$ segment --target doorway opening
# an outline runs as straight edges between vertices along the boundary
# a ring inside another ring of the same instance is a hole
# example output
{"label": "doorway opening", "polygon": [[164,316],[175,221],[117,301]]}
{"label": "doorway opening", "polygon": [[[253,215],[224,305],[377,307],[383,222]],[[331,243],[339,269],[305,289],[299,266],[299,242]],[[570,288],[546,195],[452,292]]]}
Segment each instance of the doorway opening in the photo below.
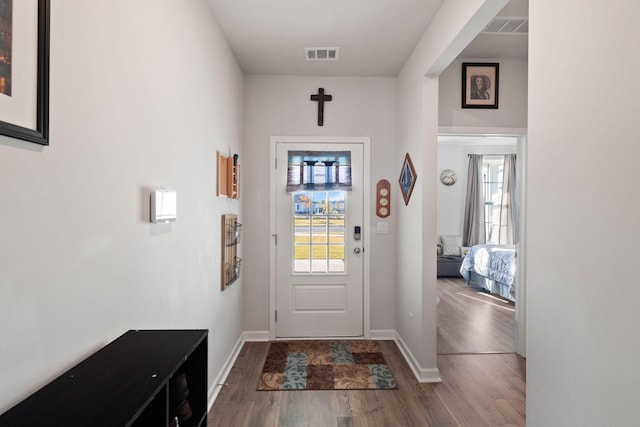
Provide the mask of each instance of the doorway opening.
{"label": "doorway opening", "polygon": [[[461,248],[458,257],[451,253],[443,254],[440,246],[438,250],[438,261],[439,271],[437,283],[439,299],[438,310],[438,354],[499,353],[517,353],[524,357],[526,353],[526,314],[525,310],[526,290],[524,256],[524,231],[525,193],[526,137],[522,135],[442,134],[438,136],[438,171],[454,171],[456,176],[455,184],[438,184],[438,206],[437,232],[439,241],[448,244],[447,251],[452,252],[451,242],[458,236]],[[477,280],[466,281],[459,272],[461,267],[469,267],[464,258],[471,249],[462,243],[465,226],[465,210],[467,202],[469,160],[471,154],[478,154],[487,160],[485,173],[480,178],[480,193],[487,193],[483,201],[486,227],[488,226],[492,239],[501,226],[494,224],[504,202],[499,196],[502,192],[502,162],[498,161],[507,155],[514,154],[516,159],[515,203],[518,213],[515,218],[517,233],[512,246],[516,253],[513,286],[515,297],[506,299],[490,287],[477,286]]]}

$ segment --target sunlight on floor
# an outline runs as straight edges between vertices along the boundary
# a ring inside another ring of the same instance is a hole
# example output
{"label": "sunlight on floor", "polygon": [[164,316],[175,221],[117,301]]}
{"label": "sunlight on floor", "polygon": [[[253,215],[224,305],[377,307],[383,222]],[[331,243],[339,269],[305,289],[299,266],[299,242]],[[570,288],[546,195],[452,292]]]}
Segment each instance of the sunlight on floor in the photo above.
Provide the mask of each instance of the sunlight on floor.
{"label": "sunlight on floor", "polygon": [[[481,302],[485,304],[491,305],[496,307],[502,309],[513,312],[515,312],[515,309],[496,304],[492,302],[466,295],[460,292],[456,292],[456,294],[461,296]],[[499,300],[502,302],[504,302],[498,298],[493,297],[489,295],[482,294],[478,294],[481,295],[486,296]]]}

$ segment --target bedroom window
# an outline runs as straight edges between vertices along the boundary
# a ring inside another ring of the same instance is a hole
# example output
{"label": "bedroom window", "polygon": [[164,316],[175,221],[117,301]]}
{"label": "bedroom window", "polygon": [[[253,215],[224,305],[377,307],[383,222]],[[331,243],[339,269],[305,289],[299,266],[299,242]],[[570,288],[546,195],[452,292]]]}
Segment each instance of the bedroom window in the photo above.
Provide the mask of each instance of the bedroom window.
{"label": "bedroom window", "polygon": [[484,202],[485,210],[485,227],[486,243],[491,244],[500,244],[500,235],[504,235],[507,231],[507,225],[505,221],[501,221],[503,211],[507,211],[507,206],[503,202],[504,164],[504,156],[483,156],[483,165],[482,169]]}
{"label": "bedroom window", "polygon": [[463,243],[466,247],[481,244],[493,244],[512,245],[517,242],[518,231],[517,226],[518,222],[516,184],[516,154],[495,155],[469,154],[469,166],[467,194],[465,208]]}

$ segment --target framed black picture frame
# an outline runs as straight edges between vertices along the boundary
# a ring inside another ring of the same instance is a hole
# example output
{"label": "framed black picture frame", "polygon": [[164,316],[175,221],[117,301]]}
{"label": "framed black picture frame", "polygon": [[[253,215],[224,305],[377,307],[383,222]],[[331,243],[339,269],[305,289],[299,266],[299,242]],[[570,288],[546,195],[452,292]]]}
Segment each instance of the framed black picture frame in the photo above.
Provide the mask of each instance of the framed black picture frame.
{"label": "framed black picture frame", "polygon": [[416,172],[411,160],[409,153],[407,153],[404,160],[399,179],[399,183],[401,191],[405,204],[408,205],[416,180],[417,176]]}
{"label": "framed black picture frame", "polygon": [[[16,6],[21,8],[37,10],[37,18],[33,20],[33,27],[26,28],[14,26],[15,23],[9,23],[9,37],[13,39],[13,34],[21,33],[29,35],[35,41],[36,57],[36,63],[30,65],[34,67],[36,77],[34,82],[35,88],[30,88],[35,94],[35,100],[22,101],[33,107],[31,113],[35,119],[24,121],[31,121],[32,125],[19,124],[12,119],[5,116],[5,111],[0,108],[0,135],[3,135],[42,145],[49,145],[49,72],[50,42],[50,0],[13,0],[13,4],[7,3],[14,13]],[[27,72],[18,64],[12,63],[10,55],[8,63],[8,77],[11,82],[11,73],[22,73]],[[18,92],[14,90],[12,96],[20,97]],[[20,49],[24,46],[15,46],[11,49]],[[0,96],[6,96],[3,92]]]}
{"label": "framed black picture frame", "polygon": [[462,63],[462,108],[489,109],[498,109],[499,81],[499,63]]}

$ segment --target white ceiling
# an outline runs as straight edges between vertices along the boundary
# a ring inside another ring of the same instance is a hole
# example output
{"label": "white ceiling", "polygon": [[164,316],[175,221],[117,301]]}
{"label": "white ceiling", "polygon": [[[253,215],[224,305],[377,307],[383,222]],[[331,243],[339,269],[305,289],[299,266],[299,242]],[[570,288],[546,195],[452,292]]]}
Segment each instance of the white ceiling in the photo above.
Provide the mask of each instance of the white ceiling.
{"label": "white ceiling", "polygon": [[[469,58],[492,59],[528,59],[528,32],[523,34],[512,34],[504,33],[500,34],[490,33],[480,33],[460,55],[460,57]],[[528,18],[528,0],[511,0],[500,12],[495,20],[500,20],[499,17],[520,18]],[[528,29],[528,21],[524,26]]]}
{"label": "white ceiling", "polygon": [[[353,76],[393,76],[397,75],[440,6],[444,0],[209,0],[210,5],[243,71],[248,74],[271,74]],[[522,55],[522,45],[526,53],[526,36],[485,35],[470,45],[465,55],[472,57],[496,58]],[[339,61],[306,61],[305,56],[305,47],[339,47]],[[511,0],[517,3],[526,3],[528,0]]]}

